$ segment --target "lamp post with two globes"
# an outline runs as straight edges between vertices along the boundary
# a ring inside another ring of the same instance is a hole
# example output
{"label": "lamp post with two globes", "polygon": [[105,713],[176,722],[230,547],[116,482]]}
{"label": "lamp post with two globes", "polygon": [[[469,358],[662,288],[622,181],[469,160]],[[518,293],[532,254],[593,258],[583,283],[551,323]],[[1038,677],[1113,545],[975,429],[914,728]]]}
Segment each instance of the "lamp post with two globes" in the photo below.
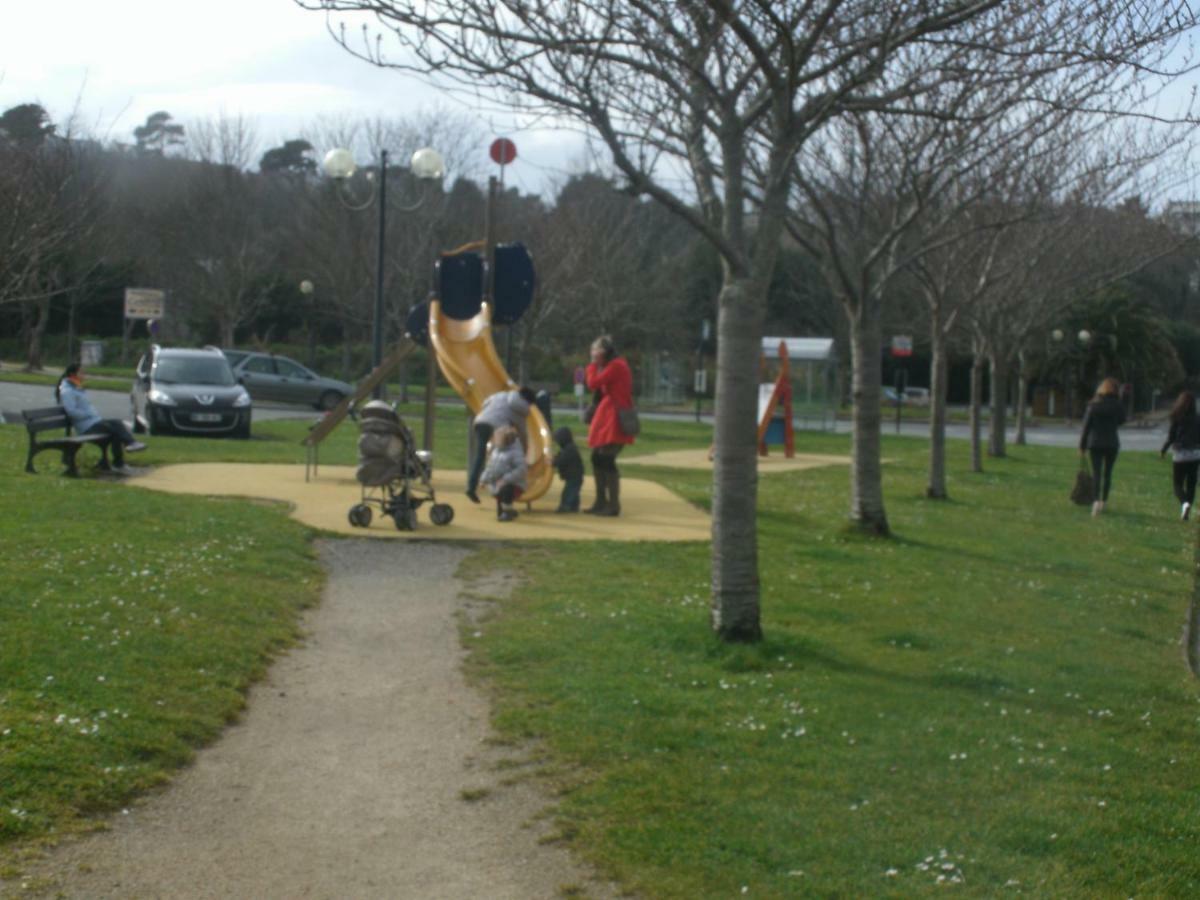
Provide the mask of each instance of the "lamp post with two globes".
{"label": "lamp post with two globes", "polygon": [[[378,189],[361,202],[351,198],[346,183],[358,170],[351,151],[345,148],[334,148],[325,155],[323,165],[324,172],[339,183],[338,197],[349,209],[364,210],[377,200],[379,209],[376,269],[376,287],[372,321],[372,369],[377,371],[383,360],[383,316],[387,194],[388,151],[384,149],[380,153]],[[410,159],[410,172],[423,184],[441,181],[444,176],[444,160],[439,152],[427,147],[416,151]],[[414,211],[424,204],[427,196],[426,190],[422,190],[414,202],[400,207],[405,212]],[[375,388],[376,399],[382,395],[382,384]]]}
{"label": "lamp post with two globes", "polygon": [[[1055,347],[1059,348],[1068,361],[1066,368],[1065,409],[1066,418],[1068,422],[1072,418],[1075,383],[1075,362],[1073,351],[1079,347],[1085,354],[1093,339],[1092,333],[1085,328],[1080,330],[1075,337],[1074,347],[1064,345],[1066,335],[1062,328],[1056,328],[1051,331],[1050,337]],[[1081,372],[1079,378],[1081,384],[1083,376]]]}

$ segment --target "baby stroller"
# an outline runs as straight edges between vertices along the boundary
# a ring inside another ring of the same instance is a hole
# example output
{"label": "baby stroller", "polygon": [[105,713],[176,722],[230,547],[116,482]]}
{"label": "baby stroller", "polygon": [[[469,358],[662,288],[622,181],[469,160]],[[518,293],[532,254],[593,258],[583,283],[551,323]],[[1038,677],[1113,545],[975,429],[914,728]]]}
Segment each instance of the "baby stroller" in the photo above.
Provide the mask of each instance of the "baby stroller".
{"label": "baby stroller", "polygon": [[349,510],[348,518],[351,526],[368,528],[372,519],[372,506],[378,506],[382,514],[393,518],[398,529],[404,531],[415,530],[417,523],[417,509],[427,501],[431,503],[430,518],[435,525],[444,526],[453,521],[454,511],[450,505],[436,503],[431,480],[431,456],[428,451],[416,450],[412,434],[399,415],[390,405],[381,400],[373,400],[364,406],[359,415],[360,436],[358,443],[359,462],[355,476],[362,486],[361,500]]}

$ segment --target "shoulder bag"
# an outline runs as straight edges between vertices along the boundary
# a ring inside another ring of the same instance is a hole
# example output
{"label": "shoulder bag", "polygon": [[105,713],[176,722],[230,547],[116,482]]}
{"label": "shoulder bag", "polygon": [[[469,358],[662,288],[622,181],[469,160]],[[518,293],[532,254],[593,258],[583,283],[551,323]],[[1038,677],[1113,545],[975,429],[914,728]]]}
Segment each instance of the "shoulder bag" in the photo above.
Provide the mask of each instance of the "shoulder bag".
{"label": "shoulder bag", "polygon": [[632,407],[622,408],[617,410],[618,422],[622,432],[626,435],[632,437],[636,436],[640,430],[640,423],[636,408]]}
{"label": "shoulder bag", "polygon": [[1091,473],[1088,470],[1086,460],[1081,456],[1080,461],[1080,467],[1076,474],[1074,485],[1070,493],[1070,498],[1073,503],[1086,506],[1092,504],[1095,499],[1095,490]]}

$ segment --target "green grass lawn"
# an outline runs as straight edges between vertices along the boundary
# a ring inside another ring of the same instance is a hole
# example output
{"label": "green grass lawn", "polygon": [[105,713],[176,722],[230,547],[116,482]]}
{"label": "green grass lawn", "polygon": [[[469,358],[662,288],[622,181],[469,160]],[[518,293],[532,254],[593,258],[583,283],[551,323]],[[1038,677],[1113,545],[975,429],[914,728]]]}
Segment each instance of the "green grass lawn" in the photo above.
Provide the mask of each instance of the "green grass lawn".
{"label": "green grass lawn", "polygon": [[[913,896],[945,889],[976,897],[1018,892],[1059,897],[1194,895],[1200,887],[1195,801],[1200,691],[1185,666],[1179,640],[1190,592],[1192,526],[1179,523],[1169,488],[1169,465],[1146,453],[1121,455],[1110,512],[1097,521],[1066,501],[1077,459],[1069,449],[1017,448],[982,475],[967,474],[967,444],[951,442],[951,502],[923,500],[925,441],[888,437],[884,449],[892,540],[864,539],[846,531],[847,471],[839,466],[761,479],[759,539],[765,642],[753,647],[722,647],[709,632],[707,545],[591,543],[492,547],[474,554],[464,572],[514,566],[524,575],[521,587],[483,623],[464,629],[472,674],[493,693],[498,729],[512,740],[537,739],[560,797],[561,835],[578,851],[647,897]],[[244,687],[294,635],[297,611],[315,600],[320,583],[307,532],[269,505],[155,494],[92,480],[22,475],[24,430],[3,426],[0,436],[0,556],[0,847],[16,848],[120,806],[168,773],[239,711]],[[304,422],[269,422],[248,442],[154,438],[138,464],[212,460],[302,463]],[[707,428],[647,420],[634,453],[708,444]],[[437,463],[463,466],[467,425],[460,411],[438,410]],[[711,491],[707,473],[637,468],[705,508]],[[322,464],[353,463],[356,428],[347,422],[320,451]],[[801,434],[799,451],[848,453],[844,436]],[[405,415],[420,435],[415,406]]]}
{"label": "green grass lawn", "polygon": [[[1066,501],[1076,462],[1072,451],[1021,447],[981,475],[967,475],[967,444],[951,443],[952,501],[922,500],[925,442],[893,438],[885,443],[889,512],[897,537],[884,542],[846,532],[846,469],[830,468],[761,479],[759,527],[765,642],[755,647],[721,647],[707,626],[708,549],[700,546],[591,544],[488,551],[471,566],[518,565],[525,585],[484,627],[466,632],[476,676],[495,689],[498,725],[511,738],[542,740],[563,781],[562,830],[575,847],[629,885],[652,897],[913,896],[946,888],[977,897],[1019,892],[1058,897],[1194,896],[1200,887],[1196,801],[1199,692],[1184,663],[1180,642],[1190,588],[1192,527],[1178,522],[1166,464],[1145,453],[1121,456],[1110,512],[1097,521]],[[708,505],[706,475],[661,471],[656,476],[700,505]],[[845,438],[804,435],[800,449],[845,451]]]}
{"label": "green grass lawn", "polygon": [[271,655],[295,639],[298,611],[317,600],[323,577],[310,550],[308,533],[278,508],[224,500],[171,496],[87,478],[60,478],[53,452],[39,456],[40,475],[23,474],[25,431],[13,425],[0,431],[0,603],[0,850],[87,824],[91,817],[116,809],[187,761],[195,747],[215,737],[243,706],[243,689],[264,670]]}

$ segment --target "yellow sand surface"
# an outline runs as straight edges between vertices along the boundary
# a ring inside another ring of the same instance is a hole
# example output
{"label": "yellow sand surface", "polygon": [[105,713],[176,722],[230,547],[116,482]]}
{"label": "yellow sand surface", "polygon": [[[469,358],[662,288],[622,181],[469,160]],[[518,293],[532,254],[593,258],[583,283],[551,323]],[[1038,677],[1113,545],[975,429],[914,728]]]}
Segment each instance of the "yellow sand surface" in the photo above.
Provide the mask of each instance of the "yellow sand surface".
{"label": "yellow sand surface", "polygon": [[[797,471],[832,465],[849,465],[851,457],[825,454],[797,454],[790,459],[784,456],[781,448],[772,448],[772,453],[765,457],[757,456],[759,474],[769,474],[779,472]],[[638,456],[622,456],[618,459],[620,466],[649,465],[688,469],[712,470],[712,463],[708,456],[708,450],[700,448],[662,452]]]}
{"label": "yellow sand surface", "polygon": [[[375,507],[371,525],[366,529],[350,526],[347,511],[360,500],[361,488],[355,479],[353,466],[321,466],[317,476],[306,483],[303,465],[202,463],[159,467],[124,482],[129,485],[174,493],[255,498],[289,503],[293,516],[307,525],[340,534],[376,537],[466,540],[532,540],[709,541],[712,526],[708,515],[657,483],[625,477],[621,481],[622,514],[614,519],[583,514],[555,514],[561,481],[529,510],[518,502],[519,519],[506,523],[497,521],[495,501],[481,493],[481,505],[472,504],[463,493],[466,480],[464,471],[442,470],[435,473],[433,484],[438,502],[451,504],[456,514],[449,526],[438,527],[429,522],[429,503],[419,508],[417,530],[401,531]],[[593,501],[590,479],[584,482],[583,508]]]}

